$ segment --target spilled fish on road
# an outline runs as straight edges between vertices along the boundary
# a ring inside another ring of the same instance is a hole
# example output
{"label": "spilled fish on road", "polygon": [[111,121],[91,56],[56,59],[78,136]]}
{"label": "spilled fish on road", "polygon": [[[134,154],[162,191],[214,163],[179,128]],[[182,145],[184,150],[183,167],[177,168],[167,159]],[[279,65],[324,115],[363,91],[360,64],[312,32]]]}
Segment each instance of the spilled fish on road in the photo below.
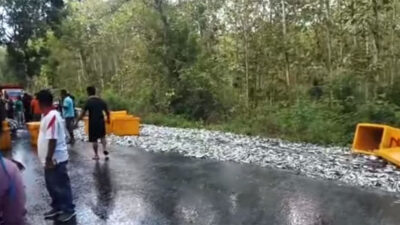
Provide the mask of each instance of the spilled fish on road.
{"label": "spilled fish on road", "polygon": [[[304,143],[294,143],[278,139],[272,139],[255,136],[247,136],[230,133],[200,129],[188,129],[174,128],[150,125],[142,125],[141,130],[141,136],[137,137],[133,136],[121,137],[111,135],[107,137],[109,143],[119,145],[136,147],[151,152],[175,152],[187,157],[204,158],[242,163],[248,163],[261,166],[287,170],[313,178],[320,178],[337,181],[345,184],[369,188],[375,188],[389,192],[400,193],[400,170],[393,165],[387,163],[377,157],[353,155],[348,148],[338,147],[325,147]],[[82,126],[75,131],[76,137],[82,140],[88,140]]]}

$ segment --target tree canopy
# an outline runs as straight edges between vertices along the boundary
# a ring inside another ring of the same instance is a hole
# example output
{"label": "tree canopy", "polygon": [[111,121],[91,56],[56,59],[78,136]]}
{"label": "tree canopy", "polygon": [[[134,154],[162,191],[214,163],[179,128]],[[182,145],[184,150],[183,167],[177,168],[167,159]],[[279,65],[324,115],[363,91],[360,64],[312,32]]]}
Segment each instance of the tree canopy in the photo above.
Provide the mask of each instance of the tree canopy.
{"label": "tree canopy", "polygon": [[[224,0],[217,1],[201,0],[112,0],[106,1],[90,0],[80,1],[42,0],[18,1],[4,0],[0,5],[2,12],[2,42],[8,53],[8,66],[14,68],[16,76],[26,80],[33,89],[48,86],[67,88],[74,92],[83,94],[85,86],[89,84],[95,85],[118,107],[124,107],[143,114],[151,112],[180,115],[192,120],[214,123],[238,121],[257,133],[284,134],[296,139],[327,143],[348,141],[355,124],[360,121],[372,121],[399,124],[397,109],[400,104],[398,98],[400,38],[399,17],[400,2],[385,0]],[[322,135],[328,129],[333,135]]]}

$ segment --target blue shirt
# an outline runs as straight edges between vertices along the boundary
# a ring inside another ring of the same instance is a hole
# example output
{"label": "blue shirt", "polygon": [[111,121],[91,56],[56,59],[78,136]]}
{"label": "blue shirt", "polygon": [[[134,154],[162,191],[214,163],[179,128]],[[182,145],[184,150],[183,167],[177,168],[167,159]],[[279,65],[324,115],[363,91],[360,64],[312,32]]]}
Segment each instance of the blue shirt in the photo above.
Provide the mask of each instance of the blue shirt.
{"label": "blue shirt", "polygon": [[68,95],[64,100],[63,103],[63,117],[66,118],[73,118],[75,117],[75,113],[73,101]]}

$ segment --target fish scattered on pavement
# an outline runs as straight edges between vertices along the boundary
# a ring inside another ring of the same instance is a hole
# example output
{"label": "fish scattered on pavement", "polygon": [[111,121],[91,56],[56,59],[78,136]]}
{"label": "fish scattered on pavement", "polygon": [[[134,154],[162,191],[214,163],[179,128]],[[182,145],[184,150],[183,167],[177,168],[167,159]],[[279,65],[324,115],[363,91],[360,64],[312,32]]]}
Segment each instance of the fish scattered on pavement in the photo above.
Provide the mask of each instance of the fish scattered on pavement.
{"label": "fish scattered on pavement", "polygon": [[[132,136],[120,137],[112,135],[107,137],[109,143],[124,146],[136,147],[151,152],[175,152],[187,157],[205,158],[242,163],[249,163],[261,166],[287,170],[313,178],[321,178],[336,181],[350,185],[368,188],[375,188],[389,192],[400,193],[400,170],[394,166],[376,157],[356,155],[351,154],[350,149],[343,147],[325,147],[304,143],[294,143],[286,141],[255,136],[250,136],[200,129],[188,129],[174,128],[150,125],[141,125],[141,137]],[[76,131],[76,137],[82,140],[88,140],[81,125]]]}

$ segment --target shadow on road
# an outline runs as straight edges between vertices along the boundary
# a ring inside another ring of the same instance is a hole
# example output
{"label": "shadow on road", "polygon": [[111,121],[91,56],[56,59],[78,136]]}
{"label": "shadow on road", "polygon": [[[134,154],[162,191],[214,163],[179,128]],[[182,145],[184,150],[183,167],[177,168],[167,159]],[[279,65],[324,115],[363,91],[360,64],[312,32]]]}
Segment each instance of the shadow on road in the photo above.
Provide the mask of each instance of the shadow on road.
{"label": "shadow on road", "polygon": [[95,215],[97,215],[101,220],[107,221],[109,217],[113,210],[114,206],[115,189],[113,187],[109,165],[108,160],[101,165],[99,161],[97,161],[94,168],[94,175],[95,185],[97,193],[97,200],[96,204],[92,209]]}
{"label": "shadow on road", "polygon": [[55,221],[54,224],[55,225],[78,225],[78,223],[76,217],[74,218],[68,222],[66,222],[64,223]]}

